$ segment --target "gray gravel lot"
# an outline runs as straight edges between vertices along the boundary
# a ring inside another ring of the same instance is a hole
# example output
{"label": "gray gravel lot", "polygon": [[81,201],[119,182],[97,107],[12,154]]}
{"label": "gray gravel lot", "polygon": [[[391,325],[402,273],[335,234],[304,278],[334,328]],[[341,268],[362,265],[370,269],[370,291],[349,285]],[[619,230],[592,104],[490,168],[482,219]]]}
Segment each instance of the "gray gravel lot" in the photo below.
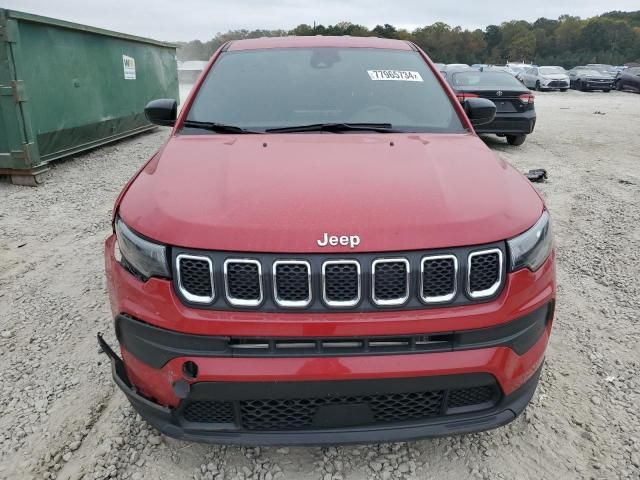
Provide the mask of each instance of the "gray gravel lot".
{"label": "gray gravel lot", "polygon": [[540,186],[553,215],[558,255],[559,294],[557,316],[541,383],[531,405],[521,417],[508,426],[486,433],[405,443],[322,448],[245,448],[191,444],[162,437],[137,417],[112,382],[107,358],[99,353],[94,334],[103,330],[114,344],[103,270],[103,242],[108,234],[112,204],[124,183],[167,137],[166,129],[143,135],[55,164],[45,185],[36,189],[0,183],[0,478],[120,479],[328,479],[484,478],[491,479],[640,478],[640,164],[639,94],[583,92],[537,94],[538,128],[522,147],[510,147],[502,140],[489,136],[488,145],[519,169],[546,168],[551,178]]}

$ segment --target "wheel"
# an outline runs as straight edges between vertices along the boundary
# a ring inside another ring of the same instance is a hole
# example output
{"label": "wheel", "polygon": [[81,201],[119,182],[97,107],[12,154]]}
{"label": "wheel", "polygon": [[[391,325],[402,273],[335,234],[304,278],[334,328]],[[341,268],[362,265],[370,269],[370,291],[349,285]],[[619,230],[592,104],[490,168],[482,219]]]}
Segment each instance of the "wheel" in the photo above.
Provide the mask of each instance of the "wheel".
{"label": "wheel", "polygon": [[608,89],[604,89],[603,91],[604,93],[608,93],[611,91]]}
{"label": "wheel", "polygon": [[622,82],[618,81],[615,84],[615,86],[616,90],[621,91],[623,91],[623,87]]}
{"label": "wheel", "polygon": [[567,88],[561,88],[560,90],[561,92],[565,92],[569,89]]}
{"label": "wheel", "polygon": [[542,91],[541,86],[539,81],[536,81],[535,88],[536,91]]}
{"label": "wheel", "polygon": [[584,85],[582,81],[578,81],[577,84],[577,89],[580,91],[585,92],[586,90]]}
{"label": "wheel", "polygon": [[514,146],[518,146],[522,145],[525,141],[526,137],[525,133],[520,135],[506,135],[507,140],[508,144]]}

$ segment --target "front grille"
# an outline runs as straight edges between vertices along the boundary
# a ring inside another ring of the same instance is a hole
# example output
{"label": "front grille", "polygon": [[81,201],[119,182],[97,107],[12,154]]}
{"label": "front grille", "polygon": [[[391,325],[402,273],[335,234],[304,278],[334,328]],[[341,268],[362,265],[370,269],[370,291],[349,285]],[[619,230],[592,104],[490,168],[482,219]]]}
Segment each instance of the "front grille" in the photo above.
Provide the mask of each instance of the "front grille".
{"label": "front grille", "polygon": [[274,296],[276,303],[282,306],[289,307],[304,307],[308,305],[311,300],[311,268],[308,262],[304,261],[278,261],[274,262],[273,278],[274,280]]}
{"label": "front grille", "polygon": [[555,80],[557,81],[552,81],[547,84],[547,86],[552,87],[561,88],[568,87],[568,83],[565,81],[559,81]]}
{"label": "front grille", "polygon": [[173,247],[174,287],[182,301],[191,306],[214,310],[259,309],[266,312],[301,310],[312,312],[335,311],[340,309],[362,311],[399,308],[409,310],[463,305],[488,300],[498,295],[504,283],[505,271],[505,244],[500,243],[479,247],[465,247],[436,251],[409,251],[382,255],[374,253],[355,253],[346,258],[333,254],[297,254],[295,258],[277,254],[191,251]]}
{"label": "front grille", "polygon": [[[268,398],[222,401],[196,400],[188,401],[182,411],[183,418],[188,422],[207,424],[221,423],[226,424],[233,423],[236,430],[259,431],[283,431],[325,428],[342,428],[339,423],[326,422],[326,416],[340,415],[342,407],[345,412],[359,414],[359,420],[355,423],[363,425],[388,424],[402,422],[426,420],[457,413],[492,408],[501,396],[496,384],[450,390],[440,389],[433,390],[357,395],[330,395],[309,397],[283,398]],[[330,407],[330,413],[322,410]]]}
{"label": "front grille", "polygon": [[492,296],[499,287],[501,282],[502,268],[502,251],[495,249],[477,252],[470,254],[468,264],[468,290],[471,297],[478,298]]}
{"label": "front grille", "polygon": [[230,259],[224,263],[227,298],[233,305],[242,306],[255,306],[260,304],[262,300],[262,289],[261,266],[257,260],[245,259]]}
{"label": "front grille", "polygon": [[207,303],[213,300],[214,295],[213,286],[213,272],[212,263],[210,259],[206,257],[183,255],[179,255],[177,261],[180,283],[180,290],[189,300],[198,303]]}
{"label": "front grille", "polygon": [[326,303],[332,306],[341,307],[354,306],[360,301],[360,269],[359,265],[356,261],[348,260],[338,260],[336,261],[328,261],[323,264],[324,289],[323,296]]}
{"label": "front grille", "polygon": [[442,256],[424,257],[421,264],[421,296],[423,301],[427,303],[437,303],[448,302],[455,296],[457,283],[457,273],[458,265],[457,258],[452,255],[440,255]]}
{"label": "front grille", "polygon": [[380,259],[373,262],[373,273],[372,280],[373,302],[379,305],[398,305],[402,304],[408,299],[409,293],[409,275],[410,271],[409,262],[405,259]]}

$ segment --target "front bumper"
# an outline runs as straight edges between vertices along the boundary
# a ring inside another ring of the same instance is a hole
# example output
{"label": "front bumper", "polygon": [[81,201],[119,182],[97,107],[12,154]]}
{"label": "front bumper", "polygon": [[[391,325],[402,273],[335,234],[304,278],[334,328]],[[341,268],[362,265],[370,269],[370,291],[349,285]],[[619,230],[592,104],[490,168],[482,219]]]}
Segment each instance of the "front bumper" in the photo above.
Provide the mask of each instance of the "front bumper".
{"label": "front bumper", "polygon": [[614,88],[613,82],[600,82],[586,81],[582,83],[583,89],[592,90],[610,90]]}
{"label": "front bumper", "polygon": [[553,80],[545,82],[541,82],[541,87],[544,89],[568,89],[570,85],[570,84],[569,80]]}
{"label": "front bumper", "polygon": [[[159,405],[139,394],[129,379],[123,362],[99,335],[98,340],[103,350],[110,358],[114,380],[138,413],[150,424],[164,434],[176,438],[191,441],[245,445],[307,445],[405,441],[429,437],[453,435],[493,429],[511,422],[526,408],[536,389],[543,364],[540,364],[529,379],[515,391],[506,396],[496,393],[493,399],[475,408],[463,407],[449,408],[447,414],[428,419],[385,424],[358,425],[368,413],[358,406],[357,400],[366,394],[379,396],[387,391],[395,392],[400,385],[419,384],[414,387],[448,392],[463,386],[481,388],[492,380],[490,375],[475,374],[380,381],[324,382],[261,382],[226,384],[222,382],[195,383],[191,388],[180,385],[175,388],[182,391],[184,397],[177,409]],[[323,416],[315,414],[313,428],[304,430],[236,431],[233,423],[228,418],[216,423],[203,424],[185,420],[184,410],[192,402],[208,403],[238,400],[238,396],[244,400],[258,397],[260,403],[275,401],[269,399],[295,397],[311,403],[314,394],[326,396],[327,389],[333,398],[347,398],[352,404],[334,403],[342,406],[342,410],[333,410],[329,401]]]}
{"label": "front bumper", "polygon": [[[112,360],[115,380],[139,413],[158,429],[171,436],[200,441],[248,444],[306,444],[390,441],[484,430],[506,424],[524,409],[534,391],[551,329],[555,288],[554,254],[535,272],[524,270],[509,274],[501,294],[489,303],[421,310],[321,314],[299,313],[229,312],[188,308],[179,301],[169,281],[154,278],[141,283],[113,259],[113,236],[106,243],[106,270],[112,310],[117,319],[116,326],[122,360],[102,341],[102,346]],[[243,401],[269,402],[269,395],[280,395],[275,401],[287,401],[324,403],[334,394],[345,410],[322,409],[324,413],[312,418],[304,429],[292,430],[272,428],[257,431],[246,429],[237,414],[221,423],[193,422],[183,415],[190,402],[231,402],[236,413]],[[228,341],[258,336],[271,339],[342,339],[360,337],[424,336],[445,341],[444,346],[428,351],[383,352],[279,355],[269,351],[267,355],[235,354],[228,350]],[[389,400],[384,395],[442,392],[440,414],[371,424],[371,411],[350,400],[353,386],[377,396],[373,403]],[[492,389],[491,403],[475,404],[465,411],[451,410],[447,400],[450,391],[476,387]],[[184,369],[189,361],[197,365],[197,376]],[[336,416],[342,420],[335,425],[325,419]],[[548,308],[542,318],[536,313]],[[304,396],[316,392],[311,400]]]}

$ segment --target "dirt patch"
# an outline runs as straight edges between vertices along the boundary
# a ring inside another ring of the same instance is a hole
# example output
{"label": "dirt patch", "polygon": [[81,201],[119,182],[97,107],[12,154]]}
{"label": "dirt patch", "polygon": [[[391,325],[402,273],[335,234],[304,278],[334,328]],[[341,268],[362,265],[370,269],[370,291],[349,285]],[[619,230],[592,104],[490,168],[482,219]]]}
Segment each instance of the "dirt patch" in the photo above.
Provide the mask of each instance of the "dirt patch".
{"label": "dirt patch", "polygon": [[167,137],[166,128],[54,164],[46,185],[36,189],[0,184],[0,478],[123,479],[331,479],[485,478],[489,479],[640,478],[640,345],[640,182],[638,120],[640,94],[582,92],[537,94],[538,126],[522,147],[510,147],[501,139],[486,137],[489,146],[519,169],[546,168],[550,180],[538,186],[546,198],[553,217],[558,255],[559,298],[555,325],[541,382],[531,405],[519,419],[505,427],[485,433],[407,443],[321,448],[247,448],[199,445],[176,441],[159,435],[137,416],[111,381],[108,360],[98,352],[94,333],[104,331],[109,341],[115,344],[103,276],[103,240],[108,236],[111,207],[124,183]]}

